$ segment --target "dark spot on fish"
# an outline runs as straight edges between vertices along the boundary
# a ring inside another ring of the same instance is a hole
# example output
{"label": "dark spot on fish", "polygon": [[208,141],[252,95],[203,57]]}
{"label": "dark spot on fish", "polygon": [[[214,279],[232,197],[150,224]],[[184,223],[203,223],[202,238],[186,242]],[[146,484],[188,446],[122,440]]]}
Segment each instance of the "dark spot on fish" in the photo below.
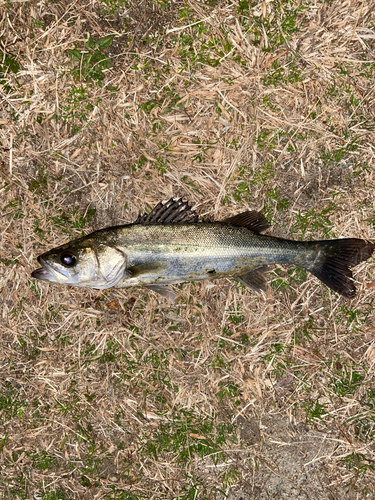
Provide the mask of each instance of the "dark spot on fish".
{"label": "dark spot on fish", "polygon": [[216,273],[215,269],[210,269],[212,270],[208,270],[207,273],[208,274],[212,274],[210,275],[215,274],[216,274]]}

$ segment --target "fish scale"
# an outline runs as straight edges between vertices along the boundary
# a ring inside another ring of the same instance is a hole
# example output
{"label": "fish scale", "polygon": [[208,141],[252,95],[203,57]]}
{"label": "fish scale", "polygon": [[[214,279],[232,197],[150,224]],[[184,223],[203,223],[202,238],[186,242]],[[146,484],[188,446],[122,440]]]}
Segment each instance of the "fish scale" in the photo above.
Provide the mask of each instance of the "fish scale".
{"label": "fish scale", "polygon": [[144,286],[160,293],[173,302],[175,294],[167,285],[189,281],[227,277],[236,279],[253,290],[266,290],[265,270],[267,265],[280,263],[297,265],[312,273],[333,290],[346,297],[353,297],[356,291],[352,276],[351,268],[370,257],[375,249],[374,244],[362,239],[353,238],[319,241],[293,241],[261,234],[269,225],[262,212],[246,211],[221,221],[212,222],[202,220],[191,208],[187,202],[172,199],[164,204],[160,203],[149,213],[138,217],[134,223],[102,229],[44,253],[37,259],[43,267],[32,272],[32,276],[38,279],[68,285],[100,289]]}

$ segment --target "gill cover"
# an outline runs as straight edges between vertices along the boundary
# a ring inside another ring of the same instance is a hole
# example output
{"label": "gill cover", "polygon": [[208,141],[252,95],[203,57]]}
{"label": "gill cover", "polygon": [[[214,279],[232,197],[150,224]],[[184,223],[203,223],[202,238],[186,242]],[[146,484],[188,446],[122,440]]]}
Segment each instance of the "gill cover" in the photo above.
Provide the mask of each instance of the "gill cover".
{"label": "gill cover", "polygon": [[91,286],[96,289],[104,289],[113,287],[126,275],[126,258],[125,254],[116,248],[102,245],[96,248],[95,251],[95,255],[97,262],[97,275],[95,279],[95,283]]}

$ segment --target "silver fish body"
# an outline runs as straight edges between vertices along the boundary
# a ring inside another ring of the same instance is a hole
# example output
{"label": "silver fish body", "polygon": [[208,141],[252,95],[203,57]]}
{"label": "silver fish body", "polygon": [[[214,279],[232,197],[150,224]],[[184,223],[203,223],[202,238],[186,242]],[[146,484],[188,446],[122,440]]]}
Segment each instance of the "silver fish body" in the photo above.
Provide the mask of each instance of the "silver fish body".
{"label": "silver fish body", "polygon": [[[307,269],[338,293],[351,298],[356,292],[349,268],[370,257],[375,245],[364,240],[352,238],[348,239],[308,242],[287,240],[260,234],[268,225],[263,215],[256,212],[246,212],[220,222],[200,222],[188,205],[180,200],[171,200],[164,205],[160,204],[150,213],[138,218],[136,223],[103,229],[49,251],[37,258],[43,267],[33,272],[35,278],[59,283],[101,289],[146,286],[173,300],[173,293],[165,285],[182,282],[216,278],[233,277],[255,290],[263,290],[267,287],[264,275],[265,266],[276,263],[293,264]],[[178,221],[171,221],[173,214]]]}
{"label": "silver fish body", "polygon": [[131,270],[130,274],[117,283],[116,287],[123,287],[154,284],[155,283],[163,284],[217,278],[242,276],[250,271],[271,263],[300,263],[302,252],[304,261],[314,259],[314,251],[307,248],[303,242],[287,241],[255,233],[243,227],[225,226],[215,223],[132,225],[116,229],[116,246],[127,259],[127,269]]}

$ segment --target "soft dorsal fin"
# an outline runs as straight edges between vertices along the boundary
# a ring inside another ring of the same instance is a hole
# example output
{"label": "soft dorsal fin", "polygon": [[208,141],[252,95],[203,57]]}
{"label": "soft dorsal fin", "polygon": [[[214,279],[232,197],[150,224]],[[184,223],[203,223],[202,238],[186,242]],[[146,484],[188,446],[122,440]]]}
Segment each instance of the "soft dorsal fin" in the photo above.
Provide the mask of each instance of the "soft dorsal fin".
{"label": "soft dorsal fin", "polygon": [[141,216],[140,214],[134,223],[136,224],[143,223],[191,223],[200,222],[199,216],[189,205],[187,201],[185,203],[181,198],[176,200],[172,198],[165,203],[159,202],[149,214],[145,213]]}
{"label": "soft dorsal fin", "polygon": [[269,223],[263,214],[263,213],[255,211],[247,211],[223,220],[222,219],[221,223],[228,224],[235,226],[245,227],[250,230],[259,233],[265,230],[270,227]]}

